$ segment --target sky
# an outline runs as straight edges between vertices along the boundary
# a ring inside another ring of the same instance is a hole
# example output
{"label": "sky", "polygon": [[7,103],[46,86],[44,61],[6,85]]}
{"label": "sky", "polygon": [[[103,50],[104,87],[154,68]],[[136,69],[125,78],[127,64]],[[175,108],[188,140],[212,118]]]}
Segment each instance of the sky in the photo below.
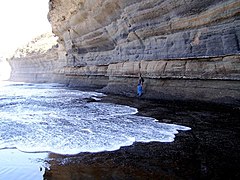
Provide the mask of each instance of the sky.
{"label": "sky", "polygon": [[48,7],[48,0],[1,0],[0,3],[0,56],[6,56],[15,50],[19,47],[27,43],[37,36],[47,32],[51,31],[51,26],[47,19]]}

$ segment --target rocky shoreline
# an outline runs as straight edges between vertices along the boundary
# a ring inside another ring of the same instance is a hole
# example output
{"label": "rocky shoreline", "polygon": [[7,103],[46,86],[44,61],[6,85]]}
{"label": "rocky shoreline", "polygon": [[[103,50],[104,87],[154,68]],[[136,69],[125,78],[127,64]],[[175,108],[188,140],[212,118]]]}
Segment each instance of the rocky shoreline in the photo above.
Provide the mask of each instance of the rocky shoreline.
{"label": "rocky shoreline", "polygon": [[52,26],[52,33],[37,38],[25,47],[19,49],[9,61],[12,68],[11,80],[29,82],[57,82],[66,84],[72,87],[92,87],[103,88],[103,92],[131,96],[135,96],[137,78],[140,72],[145,79],[145,98],[152,99],[169,100],[201,101],[240,106],[240,43],[240,17],[240,5],[238,0],[205,0],[201,1],[193,0],[169,0],[163,1],[149,0],[145,1],[129,0],[95,0],[91,1],[81,0],[50,0],[48,18]]}
{"label": "rocky shoreline", "polygon": [[170,143],[159,143],[155,142],[147,143],[136,143],[128,147],[123,147],[116,151],[110,152],[88,153],[82,153],[72,156],[66,156],[49,153],[50,160],[47,162],[52,166],[45,173],[44,178],[51,179],[63,178],[68,179],[73,177],[79,179],[83,178],[94,179],[189,179],[237,179],[240,177],[239,170],[239,152],[240,148],[239,131],[240,125],[239,118],[240,110],[231,107],[215,106],[211,104],[187,103],[163,101],[153,101],[109,95],[103,98],[102,102],[108,102],[122,104],[137,107],[139,111],[139,115],[150,116],[155,118],[162,122],[179,124],[193,128],[192,130],[178,133],[174,142]]}
{"label": "rocky shoreline", "polygon": [[[44,178],[49,179],[210,179],[239,179],[240,145],[239,123],[240,90],[240,0],[161,0],[50,0],[48,18],[51,24],[53,33],[39,37],[25,47],[18,49],[13,57],[8,60],[12,68],[10,80],[17,81],[39,83],[61,83],[72,88],[92,88],[108,94],[102,101],[123,104],[138,108],[140,115],[151,116],[162,122],[180,124],[191,127],[191,131],[179,133],[173,143],[137,143],[114,152],[84,153],[74,156],[63,156],[50,153],[48,162],[52,167],[46,170]],[[144,94],[140,99],[136,97],[136,89],[139,72],[144,78]]]}

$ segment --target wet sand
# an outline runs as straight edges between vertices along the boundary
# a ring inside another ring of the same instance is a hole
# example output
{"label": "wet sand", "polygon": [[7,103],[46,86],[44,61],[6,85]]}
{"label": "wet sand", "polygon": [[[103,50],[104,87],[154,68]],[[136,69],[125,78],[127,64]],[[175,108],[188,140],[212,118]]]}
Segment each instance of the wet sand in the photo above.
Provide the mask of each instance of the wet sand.
{"label": "wet sand", "polygon": [[[183,131],[176,135],[175,141],[171,143],[161,143],[157,142],[143,143],[135,143],[131,146],[123,147],[117,151],[93,153],[81,153],[77,155],[67,156],[50,153],[46,154],[47,158],[43,158],[43,153],[20,153],[27,157],[31,162],[38,162],[34,170],[30,169],[26,173],[31,174],[35,173],[34,171],[38,171],[35,179],[41,175],[42,179],[117,179],[240,179],[239,165],[240,159],[240,121],[239,119],[240,111],[238,107],[221,106],[214,104],[210,104],[194,102],[178,102],[154,101],[116,96],[105,96],[102,101],[127,105],[138,108],[140,115],[155,117],[160,122],[172,123],[187,126],[193,129],[189,131]],[[16,170],[26,167],[20,163],[21,159],[12,162]],[[1,152],[1,161],[6,160],[10,150],[6,150],[8,153]],[[12,171],[11,174],[15,177],[19,177],[22,171]],[[0,163],[0,168],[4,167],[4,163]]]}

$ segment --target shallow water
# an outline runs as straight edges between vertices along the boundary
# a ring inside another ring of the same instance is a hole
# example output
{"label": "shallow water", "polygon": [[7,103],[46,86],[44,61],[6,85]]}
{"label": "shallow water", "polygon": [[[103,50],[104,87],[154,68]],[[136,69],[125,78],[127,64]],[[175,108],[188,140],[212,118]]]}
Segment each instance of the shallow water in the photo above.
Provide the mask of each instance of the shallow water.
{"label": "shallow water", "polygon": [[[77,154],[83,152],[92,152],[113,151],[125,146],[131,145],[135,142],[148,142],[152,141],[165,142],[172,142],[179,130],[189,130],[190,128],[173,124],[160,123],[154,118],[135,115],[138,111],[136,108],[112,103],[100,102],[105,95],[101,93],[93,92],[86,92],[70,89],[58,84],[40,84],[12,83],[7,81],[0,83],[0,179],[43,179],[45,172],[49,170],[52,165],[50,156],[53,153],[69,155]],[[64,163],[61,159],[61,164]]]}
{"label": "shallow water", "polygon": [[76,154],[82,152],[88,152],[111,151],[116,150],[123,146],[128,146],[136,142],[148,142],[153,141],[166,142],[170,142],[174,141],[175,134],[180,130],[189,130],[190,128],[173,124],[159,123],[156,119],[149,117],[137,116],[137,109],[132,107],[108,103],[103,103],[99,100],[105,95],[101,93],[93,92],[85,92],[77,90],[68,89],[63,86],[56,84],[37,84],[15,83],[5,83],[1,85],[0,96],[0,149],[11,148],[16,148],[21,151],[28,152],[52,152],[60,154]]}
{"label": "shallow water", "polygon": [[[58,84],[30,84],[5,82],[0,85],[0,124],[1,128],[0,135],[0,179],[87,179],[224,179],[239,179],[239,109],[235,108],[204,103],[194,102],[173,102],[155,101],[102,94],[94,92],[84,92],[70,89]],[[189,130],[186,126],[192,127],[191,131],[183,132],[174,137],[178,130]],[[160,143],[164,141],[174,141],[171,143]],[[172,123],[170,124],[163,124],[159,122]],[[111,151],[113,149],[117,149],[122,146],[119,150]],[[180,124],[185,126],[173,125]],[[97,153],[91,152],[102,151]],[[27,152],[18,151],[22,150]]]}
{"label": "shallow water", "polygon": [[1,150],[0,151],[0,179],[3,180],[7,179],[10,180],[38,180],[42,179],[46,169],[49,168],[49,164],[45,162],[48,156],[48,153],[24,153],[19,151],[15,149],[3,149]]}

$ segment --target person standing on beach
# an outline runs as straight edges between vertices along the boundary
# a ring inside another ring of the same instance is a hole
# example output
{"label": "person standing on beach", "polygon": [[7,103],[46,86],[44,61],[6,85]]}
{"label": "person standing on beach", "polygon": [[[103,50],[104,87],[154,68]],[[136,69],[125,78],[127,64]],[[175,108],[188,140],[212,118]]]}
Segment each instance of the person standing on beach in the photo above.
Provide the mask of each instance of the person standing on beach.
{"label": "person standing on beach", "polygon": [[144,80],[141,75],[141,73],[139,73],[139,76],[137,90],[137,94],[139,97],[142,96],[143,92],[143,84]]}

